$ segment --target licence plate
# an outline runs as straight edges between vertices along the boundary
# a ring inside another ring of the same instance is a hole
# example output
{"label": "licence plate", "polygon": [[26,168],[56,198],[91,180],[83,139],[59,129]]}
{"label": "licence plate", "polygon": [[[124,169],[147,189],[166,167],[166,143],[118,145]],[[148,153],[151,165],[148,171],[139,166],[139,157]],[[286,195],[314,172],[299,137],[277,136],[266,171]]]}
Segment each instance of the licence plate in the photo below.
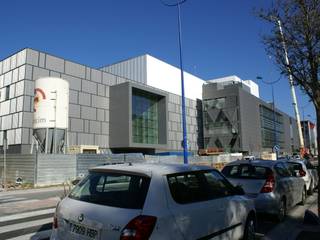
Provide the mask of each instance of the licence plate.
{"label": "licence plate", "polygon": [[99,231],[93,228],[92,228],[82,225],[76,223],[70,222],[70,232],[74,234],[82,236],[87,239],[98,240],[100,239],[99,235]]}

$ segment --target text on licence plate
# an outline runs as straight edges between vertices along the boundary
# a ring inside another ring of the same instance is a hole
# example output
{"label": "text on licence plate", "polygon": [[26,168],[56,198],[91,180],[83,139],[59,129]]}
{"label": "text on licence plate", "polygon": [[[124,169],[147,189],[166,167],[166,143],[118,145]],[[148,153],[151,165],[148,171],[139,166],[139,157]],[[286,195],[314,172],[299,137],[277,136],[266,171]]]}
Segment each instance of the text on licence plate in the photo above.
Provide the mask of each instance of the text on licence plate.
{"label": "text on licence plate", "polygon": [[91,228],[87,227],[83,225],[76,224],[72,222],[70,222],[70,231],[73,233],[83,236],[87,237],[88,239],[92,239],[96,240],[99,239],[99,234],[98,230]]}

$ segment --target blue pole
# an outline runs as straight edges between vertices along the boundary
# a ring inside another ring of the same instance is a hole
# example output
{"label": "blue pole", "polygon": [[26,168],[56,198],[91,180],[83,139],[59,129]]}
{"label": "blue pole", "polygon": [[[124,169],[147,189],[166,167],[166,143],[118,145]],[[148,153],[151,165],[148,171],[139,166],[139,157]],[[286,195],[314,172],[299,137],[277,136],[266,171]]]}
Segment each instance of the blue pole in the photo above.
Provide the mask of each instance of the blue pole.
{"label": "blue pole", "polygon": [[188,155],[187,136],[186,123],[185,104],[184,82],[183,64],[182,61],[182,52],[181,33],[181,26],[180,7],[180,3],[179,1],[177,5],[178,9],[178,22],[179,42],[179,48],[180,60],[181,80],[181,84],[182,98],[181,96],[182,104],[182,114],[183,134],[183,146],[184,160],[184,164],[188,164]]}

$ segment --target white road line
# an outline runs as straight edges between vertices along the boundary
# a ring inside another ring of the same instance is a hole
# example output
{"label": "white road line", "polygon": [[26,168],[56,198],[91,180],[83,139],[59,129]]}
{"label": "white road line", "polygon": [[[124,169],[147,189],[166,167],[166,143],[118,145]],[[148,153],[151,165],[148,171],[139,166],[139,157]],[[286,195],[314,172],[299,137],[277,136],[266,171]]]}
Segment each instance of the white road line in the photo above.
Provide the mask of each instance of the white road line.
{"label": "white road line", "polygon": [[22,198],[16,197],[18,198],[13,198],[1,200],[0,198],[0,204],[5,203],[18,201],[23,200],[27,199],[26,198]]}
{"label": "white road line", "polygon": [[10,240],[36,240],[48,238],[50,237],[52,230],[44,230],[46,231],[42,231],[28,234],[19,236],[18,237],[7,239]]}
{"label": "white road line", "polygon": [[2,196],[0,193],[0,201],[5,199],[9,199],[14,197],[12,196]]}
{"label": "white road line", "polygon": [[48,214],[53,213],[55,212],[55,208],[51,208],[49,209],[33,211],[22,213],[11,215],[0,217],[0,223],[3,222],[14,220],[22,219],[30,217],[32,217],[40,215]]}
{"label": "white road line", "polygon": [[39,226],[50,223],[52,223],[53,219],[54,218],[45,218],[47,219],[42,219],[38,220],[25,222],[21,223],[8,225],[1,227],[0,228],[0,234],[12,231],[21,230],[32,227]]}

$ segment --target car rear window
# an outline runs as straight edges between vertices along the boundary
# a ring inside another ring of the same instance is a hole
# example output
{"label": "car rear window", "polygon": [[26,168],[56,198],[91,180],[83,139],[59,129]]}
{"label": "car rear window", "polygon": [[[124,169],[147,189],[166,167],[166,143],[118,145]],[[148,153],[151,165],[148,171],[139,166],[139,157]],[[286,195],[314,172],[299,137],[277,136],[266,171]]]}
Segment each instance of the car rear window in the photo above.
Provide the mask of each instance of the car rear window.
{"label": "car rear window", "polygon": [[122,208],[135,209],[142,209],[144,204],[145,200],[149,187],[150,181],[149,177],[119,173],[97,172],[92,172],[84,179],[73,189],[69,195],[70,198],[82,201],[103,205]]}
{"label": "car rear window", "polygon": [[231,178],[237,178],[256,179],[267,179],[267,178],[271,173],[272,175],[272,171],[270,168],[261,166],[254,166],[247,164],[242,164],[240,165],[226,166],[222,171],[222,172],[226,177]]}

